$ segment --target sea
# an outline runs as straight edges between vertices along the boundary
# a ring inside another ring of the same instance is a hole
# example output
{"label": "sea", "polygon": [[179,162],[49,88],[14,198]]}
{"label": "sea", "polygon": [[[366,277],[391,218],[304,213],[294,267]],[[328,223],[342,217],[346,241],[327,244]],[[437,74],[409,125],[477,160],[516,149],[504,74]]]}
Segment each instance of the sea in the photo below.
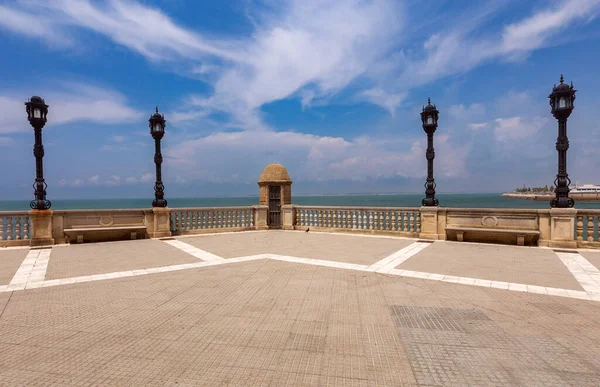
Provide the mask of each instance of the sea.
{"label": "sea", "polygon": [[[403,194],[401,195],[360,195],[312,196],[292,196],[292,203],[299,205],[332,206],[361,206],[384,207],[420,207],[424,194]],[[549,201],[537,201],[514,198],[502,197],[501,193],[493,194],[436,194],[440,207],[469,208],[521,208],[544,209],[550,208]],[[86,209],[122,209],[151,208],[152,198],[126,199],[102,199],[54,200],[50,198],[53,210]],[[211,207],[246,206],[258,204],[258,196],[249,197],[183,198],[168,198],[168,206],[172,208],[193,207]],[[29,210],[29,200],[18,200],[14,201],[0,201],[0,211],[18,211]],[[590,209],[600,209],[600,202],[575,202],[575,208]]]}

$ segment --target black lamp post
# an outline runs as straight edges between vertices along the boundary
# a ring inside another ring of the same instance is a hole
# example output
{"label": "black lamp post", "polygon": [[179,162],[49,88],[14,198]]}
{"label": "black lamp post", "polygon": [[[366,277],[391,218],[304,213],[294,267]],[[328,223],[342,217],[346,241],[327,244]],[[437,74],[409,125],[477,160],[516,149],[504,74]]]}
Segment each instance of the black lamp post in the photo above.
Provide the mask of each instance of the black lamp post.
{"label": "black lamp post", "polygon": [[160,142],[164,135],[165,125],[166,121],[163,115],[158,112],[158,107],[156,107],[156,112],[149,118],[149,125],[151,134],[155,141],[155,150],[154,161],[156,165],[156,180],[154,189],[155,191],[155,198],[152,203],[152,207],[167,207],[167,202],[164,198],[164,186],[162,180],[161,166],[162,162],[162,158]]}
{"label": "black lamp post", "polygon": [[570,86],[564,83],[563,75],[561,74],[559,86],[554,85],[552,92],[549,96],[549,101],[552,114],[558,121],[558,136],[556,144],[556,148],[558,152],[558,173],[554,183],[556,188],[555,191],[556,197],[550,201],[551,207],[560,208],[570,208],[574,206],[574,200],[568,197],[569,191],[570,180],[567,173],[567,152],[569,145],[567,134],[567,120],[573,110],[576,90],[574,88],[572,82]]}
{"label": "black lamp post", "polygon": [[428,97],[428,105],[424,107],[421,113],[422,124],[423,128],[427,135],[427,147],[426,156],[428,164],[428,174],[425,186],[426,190],[426,197],[422,201],[422,206],[438,206],[439,202],[435,197],[435,188],[436,186],[433,175],[433,161],[435,157],[435,153],[433,145],[433,135],[437,127],[438,117],[439,111],[437,110],[435,105],[432,105],[430,100]]}
{"label": "black lamp post", "polygon": [[44,148],[42,142],[42,130],[47,120],[48,106],[42,98],[38,96],[32,96],[28,102],[25,102],[29,122],[34,129],[35,137],[35,142],[33,152],[36,159],[36,178],[33,186],[34,190],[35,199],[30,202],[31,209],[43,210],[50,209],[51,204],[50,200],[46,200],[46,191],[47,185],[45,182],[43,174],[43,164]]}

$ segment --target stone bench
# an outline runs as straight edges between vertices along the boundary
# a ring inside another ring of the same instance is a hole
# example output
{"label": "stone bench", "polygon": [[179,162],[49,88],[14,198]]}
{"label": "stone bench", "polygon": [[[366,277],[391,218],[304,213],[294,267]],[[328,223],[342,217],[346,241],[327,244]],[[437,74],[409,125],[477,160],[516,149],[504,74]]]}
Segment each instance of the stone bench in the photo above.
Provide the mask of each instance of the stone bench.
{"label": "stone bench", "polygon": [[493,228],[471,227],[461,226],[447,226],[444,230],[456,232],[457,237],[457,241],[464,241],[464,233],[471,232],[479,233],[483,232],[490,233],[495,234],[493,233],[511,234],[516,236],[517,240],[517,245],[522,246],[524,245],[526,235],[527,236],[539,236],[540,232],[536,230],[525,230],[513,229]]}
{"label": "stone bench", "polygon": [[131,240],[137,239],[137,233],[141,231],[146,231],[146,226],[142,225],[133,225],[129,226],[100,227],[87,227],[64,229],[64,232],[67,236],[71,244],[74,239],[78,243],[83,243],[85,235],[95,234],[97,236],[102,235],[104,240],[112,234],[116,236],[120,236],[129,234]]}

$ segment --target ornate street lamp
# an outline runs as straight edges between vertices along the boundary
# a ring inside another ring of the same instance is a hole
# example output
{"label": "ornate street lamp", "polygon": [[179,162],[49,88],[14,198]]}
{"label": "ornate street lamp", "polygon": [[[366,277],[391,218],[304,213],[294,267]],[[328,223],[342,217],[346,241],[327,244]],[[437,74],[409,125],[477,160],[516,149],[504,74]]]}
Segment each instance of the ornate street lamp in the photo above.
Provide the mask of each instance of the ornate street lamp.
{"label": "ornate street lamp", "polygon": [[50,209],[51,205],[50,201],[46,199],[46,191],[47,185],[45,182],[43,174],[43,164],[44,148],[42,142],[42,130],[47,120],[48,106],[42,98],[38,96],[32,96],[28,102],[25,102],[29,122],[34,129],[35,141],[33,152],[36,159],[36,176],[35,183],[33,184],[35,199],[30,202],[31,209],[38,210],[43,210]]}
{"label": "ornate street lamp", "polygon": [[436,186],[433,175],[433,161],[435,157],[435,153],[433,145],[433,135],[437,127],[439,110],[438,112],[435,105],[432,105],[430,100],[428,97],[428,105],[423,108],[421,114],[422,124],[423,128],[427,135],[427,147],[426,156],[428,164],[428,174],[425,186],[426,190],[426,197],[422,201],[422,206],[438,206],[439,202],[435,197],[435,188]]}
{"label": "ornate street lamp", "polygon": [[559,86],[554,85],[552,92],[549,96],[549,101],[552,114],[558,121],[558,136],[556,144],[556,149],[558,152],[558,173],[554,183],[556,187],[555,191],[556,197],[550,201],[551,207],[560,208],[570,208],[574,206],[574,200],[568,197],[569,191],[570,180],[567,173],[567,152],[569,145],[567,134],[567,120],[573,110],[576,90],[574,88],[572,82],[570,86],[564,83],[563,75],[561,74]]}
{"label": "ornate street lamp", "polygon": [[158,112],[158,107],[156,107],[156,112],[149,118],[149,125],[151,134],[155,141],[155,150],[154,161],[156,165],[156,180],[154,189],[155,191],[155,198],[152,203],[152,207],[167,207],[167,202],[164,198],[164,186],[162,180],[161,166],[162,162],[162,158],[160,142],[164,135],[165,125],[166,121],[163,115]]}

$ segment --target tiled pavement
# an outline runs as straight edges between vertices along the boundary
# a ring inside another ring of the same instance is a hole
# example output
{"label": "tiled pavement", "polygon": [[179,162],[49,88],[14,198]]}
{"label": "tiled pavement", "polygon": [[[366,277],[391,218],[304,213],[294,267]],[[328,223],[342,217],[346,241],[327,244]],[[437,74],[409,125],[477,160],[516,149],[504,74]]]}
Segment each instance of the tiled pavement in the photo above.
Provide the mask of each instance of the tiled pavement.
{"label": "tiled pavement", "polygon": [[[548,249],[532,249],[532,262],[523,264],[516,247],[487,245],[480,249],[479,263],[474,253],[455,249],[450,243],[425,244],[410,240],[317,234],[268,232],[220,235],[223,256],[256,256],[219,260],[213,237],[191,237],[168,241],[136,241],[113,245],[138,251],[121,255],[148,267],[124,272],[128,275],[85,278],[76,283],[50,282],[53,286],[0,293],[0,385],[329,385],[333,386],[410,385],[550,385],[595,386],[600,378],[600,302],[568,296],[586,294],[583,290],[562,293],[560,297],[525,291],[509,291],[475,283],[471,286],[447,282],[452,277],[432,270],[447,267],[433,264],[431,274],[402,268],[427,254],[429,249],[447,248],[446,258],[466,270],[452,275],[462,278],[493,272],[484,263],[492,258],[507,266],[516,261],[513,277],[493,277],[501,281],[516,278],[528,285],[526,271],[543,278],[543,262],[549,261],[547,271],[556,282],[546,282],[530,289],[557,287],[569,278],[595,281],[595,273],[575,253],[562,258]],[[94,273],[106,244],[53,247],[48,266],[59,279],[74,273]],[[86,267],[85,252],[94,251],[88,271],[75,272],[68,262],[52,267],[56,252],[67,249],[79,267]],[[107,273],[132,267],[110,257],[102,268]],[[255,245],[276,246],[283,239],[290,241],[290,249],[259,251]],[[361,247],[372,243],[377,246],[372,254],[356,254]],[[578,264],[576,273],[557,269],[557,264]],[[191,263],[180,264],[178,248],[186,250]],[[327,260],[328,239],[332,242],[335,259]],[[399,243],[388,257],[380,257],[391,244]],[[295,251],[308,252],[307,245],[320,250],[300,257]],[[157,243],[169,247],[155,257]],[[412,273],[428,274],[428,279],[414,278]],[[508,276],[512,268],[499,266]],[[8,255],[0,249],[0,262]],[[198,250],[207,247],[207,256]],[[515,253],[515,261],[505,258]],[[585,286],[595,290],[595,282]],[[341,263],[345,254],[352,258]]]}

